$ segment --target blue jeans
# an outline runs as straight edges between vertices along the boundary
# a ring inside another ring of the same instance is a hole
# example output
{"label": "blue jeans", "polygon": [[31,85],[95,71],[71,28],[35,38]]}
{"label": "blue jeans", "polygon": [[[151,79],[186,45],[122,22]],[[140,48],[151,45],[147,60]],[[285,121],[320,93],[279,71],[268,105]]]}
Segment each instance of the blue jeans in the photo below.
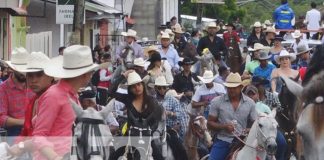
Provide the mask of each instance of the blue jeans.
{"label": "blue jeans", "polygon": [[287,149],[287,147],[288,147],[284,136],[282,132],[278,130],[277,133],[276,141],[277,145],[276,160],[284,160]]}
{"label": "blue jeans", "polygon": [[220,140],[217,139],[214,143],[211,150],[210,155],[208,160],[225,160],[225,159],[228,155],[230,151],[230,146],[231,144],[227,142]]}

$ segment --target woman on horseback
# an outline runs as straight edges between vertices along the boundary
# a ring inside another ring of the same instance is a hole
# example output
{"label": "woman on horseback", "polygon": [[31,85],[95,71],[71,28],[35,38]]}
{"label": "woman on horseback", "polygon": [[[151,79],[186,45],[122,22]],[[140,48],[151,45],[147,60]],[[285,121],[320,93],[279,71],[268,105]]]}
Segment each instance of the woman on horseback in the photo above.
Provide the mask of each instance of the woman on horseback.
{"label": "woman on horseback", "polygon": [[[122,74],[121,80],[127,78],[127,82],[128,90],[127,94],[116,93],[117,87],[113,88],[113,93],[112,97],[119,101],[124,103],[127,110],[127,129],[126,133],[130,136],[141,136],[139,135],[148,136],[152,136],[154,132],[158,132],[161,134],[162,132],[158,130],[158,123],[162,120],[162,116],[164,112],[163,108],[161,107],[155,99],[146,93],[145,86],[141,78],[136,72],[132,70],[128,70]],[[153,155],[154,159],[163,159],[162,153],[158,151],[156,144],[152,143]]]}

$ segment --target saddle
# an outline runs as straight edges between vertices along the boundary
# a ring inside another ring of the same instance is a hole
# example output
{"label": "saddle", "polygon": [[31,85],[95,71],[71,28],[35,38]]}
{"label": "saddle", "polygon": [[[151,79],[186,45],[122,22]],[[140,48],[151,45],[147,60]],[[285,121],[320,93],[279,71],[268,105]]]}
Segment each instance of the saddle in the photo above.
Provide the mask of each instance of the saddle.
{"label": "saddle", "polygon": [[[241,142],[241,141],[236,138],[235,137],[230,147],[230,151],[228,156],[227,156],[226,160],[235,160],[238,153],[244,146],[245,144]],[[243,140],[245,140],[246,136],[240,136],[239,138]]]}

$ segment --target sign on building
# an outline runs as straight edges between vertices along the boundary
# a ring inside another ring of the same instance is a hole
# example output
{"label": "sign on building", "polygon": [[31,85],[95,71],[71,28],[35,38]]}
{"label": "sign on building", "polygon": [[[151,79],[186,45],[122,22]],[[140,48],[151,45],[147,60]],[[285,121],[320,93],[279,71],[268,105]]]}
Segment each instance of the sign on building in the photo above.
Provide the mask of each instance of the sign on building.
{"label": "sign on building", "polygon": [[73,24],[74,6],[76,0],[57,0],[56,9],[56,24]]}
{"label": "sign on building", "polygon": [[217,4],[225,4],[224,0],[191,0],[191,3],[202,3]]}

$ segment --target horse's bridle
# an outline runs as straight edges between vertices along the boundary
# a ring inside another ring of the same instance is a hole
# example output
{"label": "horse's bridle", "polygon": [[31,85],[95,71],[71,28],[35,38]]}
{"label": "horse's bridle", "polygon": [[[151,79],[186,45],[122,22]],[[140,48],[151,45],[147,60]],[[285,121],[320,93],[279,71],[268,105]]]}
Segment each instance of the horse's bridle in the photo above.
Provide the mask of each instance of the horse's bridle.
{"label": "horse's bridle", "polygon": [[203,116],[198,116],[190,122],[192,133],[193,131],[193,134],[199,138],[202,138],[204,133],[207,129],[203,129],[199,126],[198,128],[196,124],[195,126],[195,122],[201,119],[202,117]]}

